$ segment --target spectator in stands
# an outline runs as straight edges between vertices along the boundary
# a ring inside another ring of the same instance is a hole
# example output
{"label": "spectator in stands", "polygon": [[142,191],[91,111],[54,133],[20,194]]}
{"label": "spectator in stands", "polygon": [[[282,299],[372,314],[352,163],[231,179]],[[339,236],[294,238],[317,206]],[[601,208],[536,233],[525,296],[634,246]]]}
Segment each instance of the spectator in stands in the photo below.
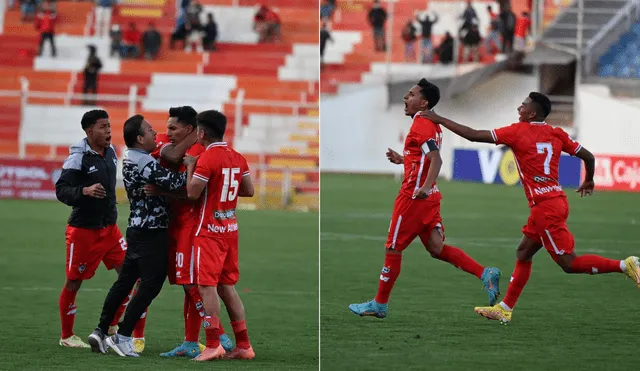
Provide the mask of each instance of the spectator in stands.
{"label": "spectator in stands", "polygon": [[215,22],[213,13],[207,13],[207,23],[204,27],[204,31],[203,46],[205,50],[212,51],[216,51],[216,41],[218,37],[218,32],[217,23]]}
{"label": "spectator in stands", "polygon": [[258,33],[259,37],[259,42],[265,42],[267,37],[268,29],[267,23],[265,17],[266,13],[268,10],[263,4],[258,10],[254,16],[254,20],[253,29]]}
{"label": "spectator in stands", "polygon": [[449,64],[453,61],[454,47],[454,40],[451,34],[447,31],[443,40],[439,46],[437,52],[439,59],[442,64]]}
{"label": "spectator in stands", "polygon": [[192,0],[188,6],[187,9],[187,19],[196,19],[200,20],[200,14],[202,13],[203,9],[202,5],[196,0]]}
{"label": "spectator in stands", "polygon": [[322,25],[320,33],[320,54],[321,68],[323,67],[324,63],[324,51],[327,41],[329,41],[334,42],[334,41],[331,36],[329,28],[329,23],[328,18],[323,18]]}
{"label": "spectator in stands", "polygon": [[438,22],[438,16],[434,12],[434,18],[432,19],[430,15],[426,12],[424,12],[421,18],[419,13],[416,17],[417,22],[421,25],[421,40],[422,42],[421,47],[422,63],[428,63],[432,62],[433,45],[431,40],[432,34],[432,28],[434,24]]}
{"label": "spectator in stands", "polygon": [[[97,94],[97,87],[98,77],[102,64],[100,59],[97,55],[96,48],[93,44],[88,46],[89,51],[89,55],[86,63],[84,69],[84,75],[83,94]],[[97,100],[93,99],[88,99],[86,96],[83,100],[83,105],[95,105]]]}
{"label": "spectator in stands", "polygon": [[493,12],[491,5],[487,5],[487,10],[490,17],[490,23],[488,35],[485,41],[485,49],[487,54],[492,54],[492,46],[496,46],[495,47],[498,51],[502,49],[502,44],[500,39],[501,21],[497,13]]}
{"label": "spectator in stands", "polygon": [[114,55],[121,55],[122,33],[118,24],[114,24],[111,29],[110,34],[111,43],[110,44],[110,57],[114,58]]}
{"label": "spectator in stands", "polygon": [[35,26],[40,33],[39,51],[38,55],[41,56],[43,51],[44,42],[47,40],[49,41],[51,49],[51,56],[56,58],[56,48],[54,39],[55,35],[55,24],[57,20],[57,14],[51,11],[49,1],[43,5],[41,10],[36,17]]}
{"label": "spectator in stands", "polygon": [[467,6],[463,13],[460,17],[463,21],[463,24],[460,30],[463,31],[469,31],[474,24],[478,25],[478,17],[476,12],[472,5],[471,0],[467,0]]}
{"label": "spectator in stands", "polygon": [[95,11],[94,34],[100,37],[107,36],[109,33],[110,24],[115,0],[96,0],[95,7]]}
{"label": "spectator in stands", "polygon": [[374,43],[375,45],[375,51],[382,52],[386,51],[385,25],[387,18],[387,14],[385,10],[381,7],[380,0],[374,0],[372,8],[368,14],[368,20],[373,30]]}
{"label": "spectator in stands", "polygon": [[147,29],[145,31],[142,36],[142,47],[143,45],[145,59],[150,60],[155,59],[160,49],[162,42],[162,36],[155,27],[155,23],[150,22]]}
{"label": "spectator in stands", "polygon": [[514,31],[515,33],[516,16],[512,11],[510,6],[507,1],[501,9],[500,18],[501,22],[501,26],[502,40],[503,41],[502,48],[502,53],[510,53],[513,49]]}
{"label": "spectator in stands", "polygon": [[179,24],[173,33],[171,35],[169,48],[174,49],[175,43],[176,41],[180,41],[184,44],[186,44],[187,30],[187,26],[186,22],[182,22],[184,23]]}
{"label": "spectator in stands", "polygon": [[129,58],[130,56],[137,57],[139,52],[139,47],[141,39],[141,33],[137,29],[135,22],[131,22],[128,29],[124,31],[122,40],[121,51],[121,58]]}
{"label": "spectator in stands", "polygon": [[189,53],[193,51],[193,46],[195,45],[197,52],[202,53],[203,51],[203,35],[204,37],[203,27],[200,22],[198,18],[194,18],[189,22],[184,26],[186,26],[185,51]]}
{"label": "spectator in stands", "polygon": [[36,8],[38,4],[38,0],[21,0],[21,6],[20,4],[21,12],[21,21],[23,22],[27,21],[27,18],[32,17],[36,18],[35,17],[36,12]]}
{"label": "spectator in stands", "polygon": [[280,18],[277,13],[263,5],[259,9],[254,17],[254,29],[259,35],[259,42],[274,41],[280,41],[280,35],[281,23]]}
{"label": "spectator in stands", "polygon": [[320,8],[320,18],[323,19],[328,18],[326,19],[331,19],[333,15],[333,13],[335,9],[335,4],[331,4],[328,0],[322,0]]}
{"label": "spectator in stands", "polygon": [[479,62],[480,58],[479,49],[481,38],[478,27],[477,25],[472,25],[472,27],[465,35],[462,40],[463,46],[463,62],[465,63],[469,61],[469,55],[474,62]]}
{"label": "spectator in stands", "polygon": [[518,17],[516,21],[514,33],[515,39],[514,47],[514,51],[520,53],[524,53],[526,49],[526,39],[531,25],[531,21],[529,17],[529,13],[525,11],[526,12],[522,12],[521,17]]}
{"label": "spectator in stands", "polygon": [[415,51],[415,43],[417,39],[416,34],[417,30],[412,20],[408,20],[402,30],[402,38],[405,44],[405,48],[404,53],[405,57],[405,61],[410,62],[415,62],[416,58]]}

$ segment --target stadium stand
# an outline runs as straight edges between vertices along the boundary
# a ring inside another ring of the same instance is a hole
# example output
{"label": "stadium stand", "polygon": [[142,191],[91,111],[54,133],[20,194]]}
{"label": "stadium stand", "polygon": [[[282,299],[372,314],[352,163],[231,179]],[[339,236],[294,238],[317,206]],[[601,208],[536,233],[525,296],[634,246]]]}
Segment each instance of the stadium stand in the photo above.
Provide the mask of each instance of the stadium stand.
{"label": "stadium stand", "polygon": [[260,1],[202,0],[201,22],[205,22],[206,14],[212,12],[217,20],[219,36],[215,52],[188,53],[178,48],[170,50],[168,41],[176,25],[177,3],[169,0],[124,0],[114,8],[111,24],[119,24],[122,30],[133,21],[141,31],[152,21],[164,39],[156,60],[111,58],[110,39],[93,36],[93,3],[58,1],[56,35],[57,57],[51,57],[46,45],[41,56],[37,55],[39,35],[31,22],[21,22],[19,9],[4,12],[4,31],[0,36],[0,65],[4,72],[0,78],[0,155],[53,159],[68,155],[68,146],[80,139],[79,117],[92,106],[83,105],[83,71],[87,56],[87,45],[95,45],[103,66],[98,79],[97,106],[108,110],[111,117],[114,144],[121,151],[124,145],[121,134],[123,121],[135,112],[143,114],[162,133],[170,106],[191,105],[198,110],[215,109],[223,111],[229,119],[227,139],[247,156],[259,185],[258,196],[248,203],[249,207],[272,206],[305,209],[317,207],[318,185],[318,96],[319,87],[318,36],[317,1],[273,0],[269,5],[281,16],[281,43],[259,43],[253,28],[253,17]]}

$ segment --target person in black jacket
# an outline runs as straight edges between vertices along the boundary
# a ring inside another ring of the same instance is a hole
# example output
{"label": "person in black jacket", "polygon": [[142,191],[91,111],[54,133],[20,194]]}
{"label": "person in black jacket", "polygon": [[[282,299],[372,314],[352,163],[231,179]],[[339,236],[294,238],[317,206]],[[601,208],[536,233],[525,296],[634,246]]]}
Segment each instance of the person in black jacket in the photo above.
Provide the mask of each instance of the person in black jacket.
{"label": "person in black jacket", "polygon": [[381,7],[379,0],[374,0],[373,6],[368,15],[368,20],[373,30],[373,34],[375,47],[375,51],[382,52],[386,51],[385,29],[385,25],[387,18],[387,14],[384,8]]}
{"label": "person in black jacket", "polygon": [[85,113],[82,118],[81,124],[87,138],[70,147],[70,155],[64,162],[60,178],[56,183],[56,195],[58,200],[72,207],[66,230],[66,280],[59,301],[59,307],[62,326],[62,333],[59,345],[68,347],[87,348],[90,347],[74,334],[73,327],[76,310],[75,299],[83,281],[93,277],[101,261],[109,270],[114,269],[119,272],[128,246],[117,225],[116,192],[116,179],[117,157],[111,142],[110,122],[107,112],[102,110],[93,110]]}
{"label": "person in black jacket", "polygon": [[[156,133],[142,115],[135,115],[127,120],[124,125],[124,138],[127,148],[123,163],[124,182],[130,206],[130,213],[126,235],[128,247],[118,278],[109,291],[106,297],[98,326],[88,339],[93,352],[106,353],[108,346],[121,356],[139,357],[134,349],[131,335],[138,320],[160,291],[167,275],[169,247],[169,238],[168,227],[170,214],[168,200],[162,196],[147,196],[144,187],[150,183],[167,192],[175,192],[186,185],[186,173],[172,172],[162,167],[150,154],[156,147]],[[127,306],[124,318],[116,334],[107,338],[107,331],[121,302],[127,298],[139,277],[141,282],[137,291]]]}
{"label": "person in black jacket", "polygon": [[433,20],[429,14],[426,13],[422,16],[425,18],[421,19],[419,14],[416,15],[416,20],[420,23],[421,27],[422,47],[422,63],[428,63],[432,62],[433,56],[433,46],[431,38],[432,34],[432,28],[434,24],[438,22],[438,16],[434,12],[434,16]]}

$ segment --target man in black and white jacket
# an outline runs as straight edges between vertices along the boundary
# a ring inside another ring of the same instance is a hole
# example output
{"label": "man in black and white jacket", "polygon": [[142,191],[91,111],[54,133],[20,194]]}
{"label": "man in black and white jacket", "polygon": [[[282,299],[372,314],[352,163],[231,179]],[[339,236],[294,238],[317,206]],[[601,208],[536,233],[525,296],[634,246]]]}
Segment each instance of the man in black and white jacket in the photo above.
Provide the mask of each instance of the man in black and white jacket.
{"label": "man in black and white jacket", "polygon": [[[135,115],[127,120],[124,125],[124,139],[127,146],[123,166],[124,183],[130,205],[130,213],[126,235],[128,249],[118,279],[111,288],[106,298],[98,327],[89,337],[89,342],[94,352],[107,353],[107,345],[121,356],[139,356],[134,351],[131,335],[137,321],[160,291],[166,278],[168,263],[168,246],[169,242],[168,227],[170,214],[168,201],[162,196],[146,196],[144,189],[145,185],[152,184],[167,192],[176,192],[186,185],[185,174],[172,172],[162,167],[150,154],[155,148],[156,133],[142,115]],[[129,303],[117,334],[106,339],[107,329],[118,307],[134,286],[139,277],[140,283],[138,290]]]}

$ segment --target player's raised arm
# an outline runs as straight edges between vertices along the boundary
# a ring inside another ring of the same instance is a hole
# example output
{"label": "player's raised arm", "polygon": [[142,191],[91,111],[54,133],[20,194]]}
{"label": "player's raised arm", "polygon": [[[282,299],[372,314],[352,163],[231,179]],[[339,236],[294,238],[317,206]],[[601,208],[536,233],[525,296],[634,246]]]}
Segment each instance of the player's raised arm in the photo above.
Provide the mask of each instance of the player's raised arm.
{"label": "player's raised arm", "polygon": [[430,120],[435,123],[443,126],[458,135],[470,141],[477,142],[494,143],[495,141],[490,131],[488,130],[477,130],[455,122],[449,119],[442,117],[430,110],[425,110],[420,113],[420,116]]}
{"label": "player's raised arm", "polygon": [[186,183],[187,199],[194,201],[199,199],[207,185],[209,178],[211,174],[207,167],[203,166],[202,164],[198,165],[198,171],[196,174],[196,162],[197,158],[190,156],[185,156],[184,163],[187,169],[186,176]]}
{"label": "player's raised arm", "polygon": [[185,186],[186,182],[186,178],[185,173],[179,173],[173,172],[159,165],[150,155],[143,160],[147,163],[140,164],[138,168],[143,178],[148,182],[157,186],[163,190],[168,191],[176,191]]}
{"label": "player's raised arm", "polygon": [[580,193],[581,197],[587,195],[591,195],[593,192],[595,186],[593,178],[595,169],[595,158],[592,153],[585,148],[581,146],[576,155],[577,157],[583,160],[585,167],[585,179],[576,192]]}
{"label": "player's raised arm", "polygon": [[171,143],[164,145],[160,151],[160,155],[162,159],[174,165],[180,164],[183,160],[184,156],[189,148],[196,142],[195,130],[180,142],[175,144]]}

